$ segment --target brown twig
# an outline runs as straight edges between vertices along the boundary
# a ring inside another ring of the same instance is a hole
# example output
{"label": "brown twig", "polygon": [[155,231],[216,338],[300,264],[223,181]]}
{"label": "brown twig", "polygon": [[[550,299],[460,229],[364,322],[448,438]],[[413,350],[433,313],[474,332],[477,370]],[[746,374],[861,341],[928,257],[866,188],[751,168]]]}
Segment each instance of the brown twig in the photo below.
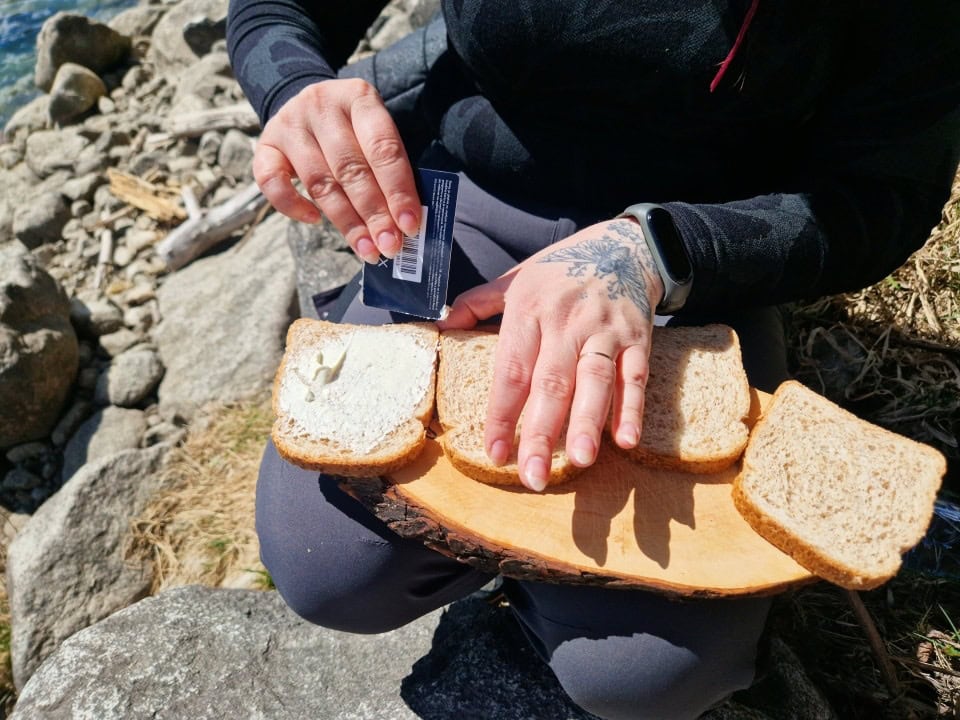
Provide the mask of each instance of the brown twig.
{"label": "brown twig", "polygon": [[960,672],[951,668],[946,668],[933,664],[920,661],[904,656],[891,656],[891,660],[906,665],[927,671],[956,677],[960,677]]}
{"label": "brown twig", "polygon": [[866,636],[874,655],[885,683],[892,696],[896,697],[901,694],[901,686],[889,654],[872,618],[864,604],[858,592],[851,590],[847,590],[846,595],[857,619]]}

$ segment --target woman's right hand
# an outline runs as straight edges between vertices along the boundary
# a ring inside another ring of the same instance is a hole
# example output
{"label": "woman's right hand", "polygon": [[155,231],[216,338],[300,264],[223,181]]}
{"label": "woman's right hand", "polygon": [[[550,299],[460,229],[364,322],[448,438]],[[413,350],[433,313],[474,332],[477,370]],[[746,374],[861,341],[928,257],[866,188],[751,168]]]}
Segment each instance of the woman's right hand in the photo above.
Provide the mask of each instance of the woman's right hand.
{"label": "woman's right hand", "polygon": [[[414,236],[419,230],[421,208],[411,167],[397,129],[376,89],[365,81],[358,79],[332,79],[310,85],[286,103],[267,123],[260,137],[253,160],[254,177],[265,196],[278,211],[294,219],[309,223],[319,222],[322,213],[340,230],[350,247],[366,262],[376,263],[381,253],[391,259],[400,250],[403,233]],[[292,183],[295,177],[300,179],[309,199],[298,192]]]}

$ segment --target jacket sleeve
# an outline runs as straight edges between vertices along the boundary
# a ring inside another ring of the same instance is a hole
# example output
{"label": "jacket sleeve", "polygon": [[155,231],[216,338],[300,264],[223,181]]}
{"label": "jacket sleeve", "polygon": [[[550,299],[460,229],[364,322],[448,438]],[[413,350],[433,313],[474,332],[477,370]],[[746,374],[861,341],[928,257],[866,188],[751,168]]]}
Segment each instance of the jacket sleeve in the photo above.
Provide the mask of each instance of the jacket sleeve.
{"label": "jacket sleeve", "polygon": [[665,203],[678,227],[695,269],[694,282],[685,311],[777,303],[858,289],[878,281],[902,264],[923,243],[939,220],[960,158],[960,67],[951,35],[943,29],[960,25],[960,4],[938,2],[939,12],[881,2],[864,15],[848,62],[800,137],[784,137],[784,143],[800,143],[802,161],[785,191],[721,205]]}
{"label": "jacket sleeve", "polygon": [[297,0],[230,0],[227,24],[227,45],[235,76],[264,125],[284,103],[310,84],[334,77],[338,68],[344,64],[368,28],[386,4],[386,0],[366,0],[301,2]]}

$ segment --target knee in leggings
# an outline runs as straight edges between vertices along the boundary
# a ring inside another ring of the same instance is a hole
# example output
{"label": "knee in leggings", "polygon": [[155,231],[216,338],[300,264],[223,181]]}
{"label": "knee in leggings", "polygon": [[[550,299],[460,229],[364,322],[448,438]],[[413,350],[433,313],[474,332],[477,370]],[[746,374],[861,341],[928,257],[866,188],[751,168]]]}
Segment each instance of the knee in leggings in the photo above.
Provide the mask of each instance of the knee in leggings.
{"label": "knee in leggings", "polygon": [[[650,654],[646,662],[640,657],[633,661],[624,660],[623,648],[616,648],[607,656],[602,645],[625,638],[609,638],[605,640],[579,640],[564,644],[555,652],[550,664],[566,693],[576,705],[604,720],[694,720],[737,690],[750,686],[754,674],[752,661],[744,663],[731,662],[718,647],[718,653],[705,659],[692,657],[681,647],[660,647]],[[587,643],[580,648],[574,647],[579,643]]]}
{"label": "knee in leggings", "polygon": [[389,589],[390,580],[371,577],[354,563],[339,562],[333,557],[327,562],[304,564],[290,562],[292,558],[270,553],[268,547],[261,547],[261,557],[280,595],[293,612],[313,624],[340,631],[362,634],[377,634],[397,629],[414,619],[424,611],[402,602],[400,597],[393,597],[390,603],[386,597],[398,595]]}

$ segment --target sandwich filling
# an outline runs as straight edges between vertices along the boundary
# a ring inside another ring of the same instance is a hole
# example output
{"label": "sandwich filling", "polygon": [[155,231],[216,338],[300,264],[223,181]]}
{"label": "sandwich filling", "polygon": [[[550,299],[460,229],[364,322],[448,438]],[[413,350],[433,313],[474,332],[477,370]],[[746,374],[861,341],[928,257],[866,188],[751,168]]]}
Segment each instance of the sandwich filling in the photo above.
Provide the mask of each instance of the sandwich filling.
{"label": "sandwich filling", "polygon": [[369,453],[378,447],[415,415],[429,389],[432,377],[435,349],[402,332],[390,332],[385,328],[375,328],[374,332],[357,329],[340,337],[330,338],[320,347],[314,345],[306,347],[289,359],[291,371],[280,385],[278,399],[279,411],[288,417],[293,425],[292,432],[330,443],[345,453]]}

